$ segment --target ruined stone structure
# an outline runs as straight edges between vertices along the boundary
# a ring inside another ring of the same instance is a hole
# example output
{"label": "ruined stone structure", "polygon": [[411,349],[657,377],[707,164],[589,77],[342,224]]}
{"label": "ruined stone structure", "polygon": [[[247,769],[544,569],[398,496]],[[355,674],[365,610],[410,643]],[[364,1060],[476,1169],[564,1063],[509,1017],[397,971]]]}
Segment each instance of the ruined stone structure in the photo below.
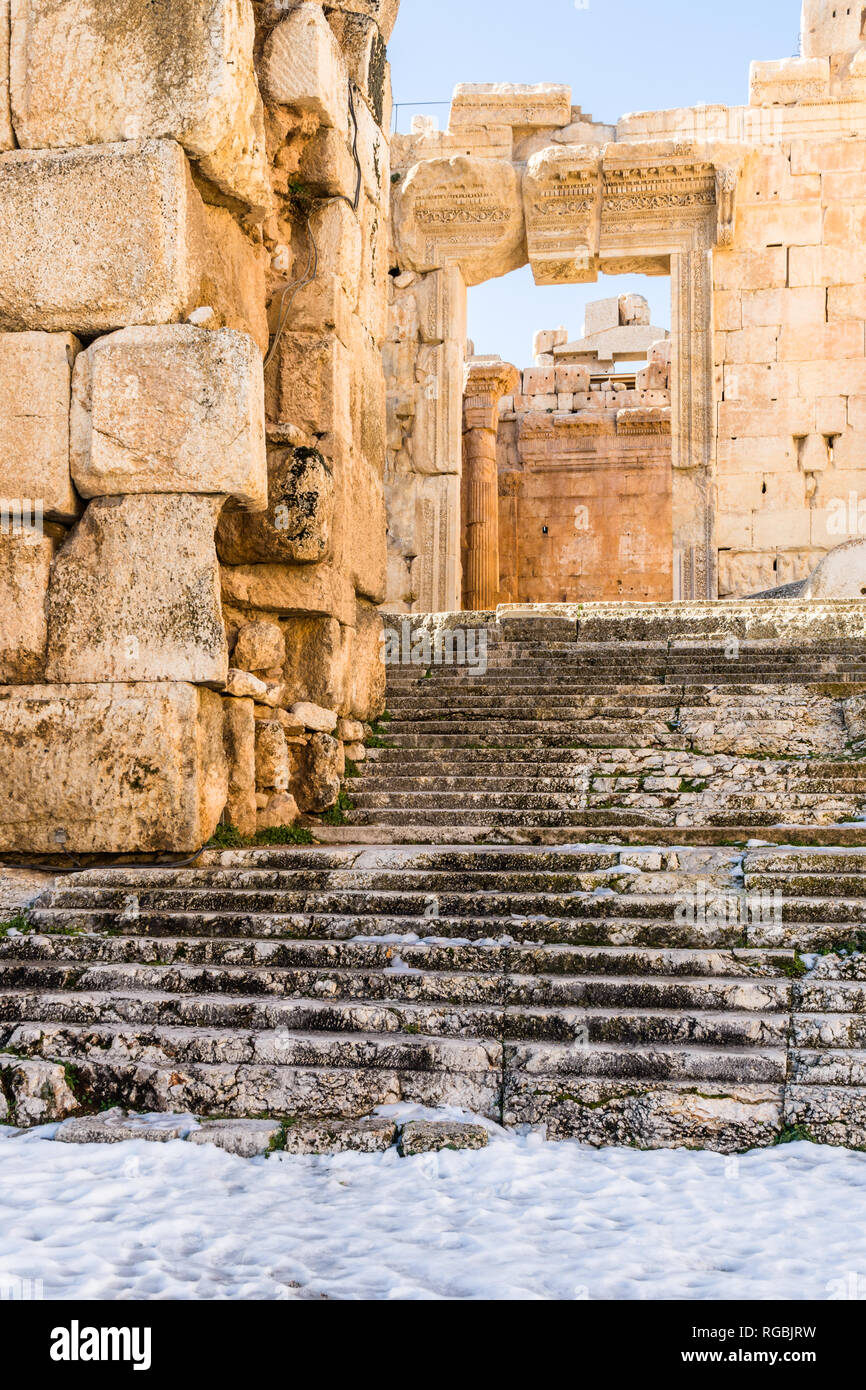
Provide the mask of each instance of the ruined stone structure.
{"label": "ruined stone structure", "polygon": [[[583,340],[570,343],[565,328],[539,333],[535,339],[535,366],[522,372],[519,392],[500,398],[497,443],[499,486],[498,549],[500,573],[497,602],[556,603],[598,598],[668,602],[672,597],[672,488],[670,412],[670,339],[665,330],[649,324],[649,306],[641,297],[627,296],[588,306]],[[464,593],[464,607],[475,607]]]}
{"label": "ruined stone structure", "polygon": [[1,0],[0,13],[0,473],[3,529],[0,545],[0,849],[24,852],[198,850],[223,816],[245,835],[324,810],[337,800],[347,744],[362,758],[363,725],[384,707],[378,606],[385,594],[383,343],[388,262],[390,89],[385,47],[396,17],[397,0],[336,0],[330,4],[226,0],[203,7],[194,0]]}
{"label": "ruined stone structure", "polygon": [[805,578],[825,553],[847,537],[866,485],[863,443],[866,357],[862,221],[866,210],[866,47],[858,8],[805,0],[803,57],[753,65],[749,105],[638,113],[606,126],[573,107],[568,87],[465,86],[457,88],[446,132],[418,117],[411,135],[394,139],[394,231],[399,273],[392,290],[387,367],[389,379],[389,608],[452,608],[455,598],[446,581],[460,547],[460,523],[454,505],[465,328],[465,289],[529,263],[538,285],[595,282],[600,273],[670,274],[672,286],[672,365],[671,396],[673,596],[680,599],[744,595]]}
{"label": "ruined stone structure", "polygon": [[[193,0],[0,0],[0,479],[17,506],[14,534],[0,537],[0,851],[134,851],[13,899],[2,871],[3,911],[27,905],[28,917],[0,923],[0,1120],[26,1125],[79,1113],[66,1138],[136,1135],[136,1121],[107,1106],[219,1116],[199,1137],[250,1152],[385,1147],[395,1126],[370,1113],[385,1103],[449,1104],[591,1143],[707,1146],[727,1153],[796,1136],[866,1148],[866,545],[844,546],[829,521],[863,488],[866,409],[866,38],[860,8],[805,0],[803,58],[754,66],[750,106],[641,114],[605,127],[579,111],[566,87],[459,87],[444,134],[422,119],[389,164],[387,43],[398,0],[216,0],[203,20]],[[630,295],[591,305],[583,339],[543,332],[529,369],[466,351],[466,288],[530,262],[538,284],[594,283],[601,272],[671,275],[671,339]],[[275,830],[272,849],[212,847],[168,865],[145,862],[154,850],[196,851],[221,817],[240,831]],[[801,598],[719,600],[810,574]],[[21,520],[22,498],[38,500],[42,523]],[[396,609],[380,655],[381,607]]]}

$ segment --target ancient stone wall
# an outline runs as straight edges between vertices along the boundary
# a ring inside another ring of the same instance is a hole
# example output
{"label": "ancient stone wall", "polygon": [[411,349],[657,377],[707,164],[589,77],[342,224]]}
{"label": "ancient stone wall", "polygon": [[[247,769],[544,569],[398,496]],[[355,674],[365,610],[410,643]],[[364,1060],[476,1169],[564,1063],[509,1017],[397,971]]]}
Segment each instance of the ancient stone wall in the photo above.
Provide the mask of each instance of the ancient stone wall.
{"label": "ancient stone wall", "polygon": [[[393,142],[396,269],[424,278],[447,269],[470,286],[529,262],[538,284],[588,283],[603,273],[671,274],[672,290],[671,434],[674,596],[680,598],[743,595],[801,578],[836,544],[866,531],[866,454],[863,447],[866,350],[864,219],[866,212],[866,37],[859,8],[806,0],[802,58],[752,65],[750,105],[637,113],[611,126],[592,121],[561,87],[459,86],[446,132],[439,132],[429,118],[417,118],[412,133]],[[400,514],[412,513],[431,473],[457,472],[460,452],[443,435],[433,450],[422,440],[401,451]],[[418,571],[412,586],[389,584],[388,596],[412,608],[429,589],[423,552],[394,527],[392,575],[402,580],[399,555]],[[450,398],[456,366],[443,356],[435,362],[440,374],[425,390],[442,401]],[[463,306],[453,320],[453,341],[460,343]],[[403,352],[402,379],[411,378],[411,361]]]}
{"label": "ancient stone wall", "polygon": [[334,0],[333,4],[240,0],[0,0],[0,762],[0,848],[20,852],[197,850],[223,815],[247,834],[335,804],[349,746],[360,759],[363,723],[382,711],[384,683],[377,606],[384,599],[384,381],[381,359],[387,297],[389,76],[385,52],[399,0]]}
{"label": "ancient stone wall", "polygon": [[536,334],[534,366],[521,372],[519,392],[500,399],[497,441],[500,581],[497,602],[561,603],[609,599],[667,602],[672,598],[672,497],[670,384],[671,342],[664,329],[649,324],[649,304],[640,296],[624,296],[587,306],[583,340],[570,343],[565,328]]}

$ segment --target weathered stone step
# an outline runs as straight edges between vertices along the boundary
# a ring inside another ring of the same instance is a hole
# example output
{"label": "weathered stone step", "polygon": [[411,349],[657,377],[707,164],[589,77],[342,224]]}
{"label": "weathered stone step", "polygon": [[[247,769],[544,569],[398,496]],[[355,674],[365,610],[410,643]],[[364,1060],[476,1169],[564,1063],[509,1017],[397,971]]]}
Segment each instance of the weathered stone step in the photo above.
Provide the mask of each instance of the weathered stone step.
{"label": "weathered stone step", "polygon": [[[62,915],[69,910],[112,912],[115,931],[141,933],[140,916],[191,912],[209,920],[208,932],[213,936],[223,917],[286,916],[298,923],[311,919],[348,916],[360,922],[378,917],[407,919],[427,935],[436,934],[440,920],[465,918],[499,922],[505,928],[516,918],[531,922],[552,916],[562,918],[654,918],[673,921],[693,890],[703,886],[706,899],[739,901],[735,886],[714,886],[709,879],[683,877],[669,885],[672,891],[651,893],[636,891],[633,875],[621,893],[606,884],[589,892],[577,887],[562,891],[497,893],[480,891],[390,891],[368,892],[358,887],[329,892],[230,890],[142,890],[136,896],[139,916],[125,919],[118,911],[125,901],[122,890],[87,888],[66,890],[51,909],[38,909],[32,914],[35,925],[48,926],[72,921]],[[793,921],[859,922],[863,915],[863,901],[858,897],[845,898],[833,893],[831,883],[826,884],[826,896],[783,898],[784,916]],[[21,937],[0,940],[2,951],[14,950]]]}
{"label": "weathered stone step", "polygon": [[[405,961],[458,967],[460,961],[489,960],[489,972],[508,973],[525,978],[531,975],[593,981],[596,988],[625,987],[633,980],[638,991],[649,981],[675,981],[688,990],[696,982],[702,987],[708,982],[723,981],[725,988],[750,990],[759,980],[761,989],[784,993],[790,989],[794,954],[793,950],[728,949],[569,944],[556,940],[546,944],[446,942],[418,943],[411,938],[402,943],[367,938],[358,943],[304,941],[296,944],[302,964],[313,965],[322,963],[316,952],[324,951],[329,963],[357,964],[362,951],[385,965],[388,951],[398,948]],[[827,1008],[826,996],[840,981],[798,981],[799,991],[814,990],[821,1008]],[[43,939],[33,944],[35,960],[41,946],[50,954],[45,958],[64,960],[62,952],[75,946],[65,944],[62,938]],[[88,943],[97,951],[104,945],[110,952],[113,942],[93,939]],[[147,942],[142,942],[143,959],[147,959]],[[856,981],[848,985],[852,991],[860,987]],[[9,985],[10,995],[22,987]]]}
{"label": "weathered stone step", "polygon": [[141,1026],[52,1024],[40,1019],[20,1025],[10,1037],[9,1047],[25,1054],[61,1058],[66,1061],[92,1060],[147,1063],[160,1066],[199,1064],[265,1065],[311,1068],[368,1068],[372,1070],[415,1070],[433,1072],[494,1071],[500,1062],[501,1043],[493,1036],[488,1040],[355,1032],[305,1032],[295,1028],[275,1031],[231,1029]]}
{"label": "weathered stone step", "polygon": [[853,813],[861,806],[856,793],[843,797],[820,791],[800,791],[769,787],[747,792],[708,788],[697,791],[687,786],[681,790],[661,790],[647,788],[643,791],[592,790],[573,788],[567,791],[511,792],[489,787],[482,791],[463,790],[458,797],[453,790],[437,791],[421,787],[409,792],[367,788],[355,790],[352,798],[355,809],[411,809],[425,812],[429,809],[451,809],[457,811],[472,808],[504,810],[569,810],[598,807],[629,809],[643,807],[650,809],[667,806],[687,809],[706,805],[716,811],[798,809]]}
{"label": "weathered stone step", "polygon": [[[749,727],[747,734],[726,728],[723,723],[705,728],[699,724],[694,731],[667,728],[650,730],[637,722],[629,728],[619,724],[578,729],[574,727],[551,727],[534,735],[507,730],[492,731],[481,723],[475,731],[388,734],[388,747],[405,752],[426,749],[471,749],[528,752],[534,747],[544,750],[546,757],[550,749],[578,750],[589,749],[626,750],[647,748],[648,740],[656,751],[665,751],[728,754],[732,756],[782,754],[787,757],[810,756],[815,750],[815,737],[802,722],[790,721],[783,727],[771,721]],[[842,754],[841,723],[838,730],[840,747],[833,751]]]}
{"label": "weathered stone step", "polygon": [[866,1050],[813,1050],[794,1047],[790,1055],[790,1082],[814,1086],[841,1087],[866,1087]]}
{"label": "weathered stone step", "polygon": [[[506,846],[536,848],[594,843],[607,844],[623,838],[623,828],[615,825],[593,826],[584,824],[559,827],[538,826],[433,824],[421,825],[397,823],[396,816],[390,824],[383,821],[368,825],[352,823],[341,826],[320,825],[315,828],[316,840],[324,846],[389,847],[399,844],[404,847],[451,848],[489,846]],[[835,846],[866,847],[866,822],[838,825],[817,825],[813,824],[762,826],[757,837],[755,827],[735,824],[674,826],[650,824],[628,826],[628,841],[635,847],[729,846],[744,849],[750,841],[759,837],[761,842],[808,847]]]}
{"label": "weathered stone step", "polygon": [[[374,869],[245,869],[241,868],[167,869],[162,872],[131,866],[125,869],[85,872],[51,895],[52,909],[79,901],[66,895],[89,895],[81,900],[128,913],[141,907],[143,893],[183,890],[194,904],[197,894],[248,892],[318,892],[355,890],[367,893],[414,891],[425,895],[440,891],[466,892],[469,873],[473,889],[506,892],[593,891],[600,886],[627,886],[645,874],[665,868],[673,872],[675,865],[648,860],[642,869],[639,855],[626,855],[627,862],[621,864],[618,851],[605,854],[576,854],[560,860],[557,867],[534,869],[536,856],[525,856],[495,871],[458,865],[446,869],[414,867],[406,860],[406,867]],[[595,860],[598,867],[582,867]],[[210,899],[201,895],[202,906]],[[33,909],[34,918],[43,909]]]}
{"label": "weathered stone step", "polygon": [[783,1048],[745,1049],[718,1049],[696,1045],[659,1045],[655,1047],[624,1047],[615,1043],[584,1046],[548,1043],[527,1043],[506,1045],[506,1058],[508,1069],[531,1080],[537,1075],[565,1078],[579,1077],[693,1081],[782,1083],[786,1078],[786,1053]]}
{"label": "weathered stone step", "polygon": [[[485,827],[492,838],[508,828],[542,829],[560,827],[568,830],[572,839],[578,838],[582,828],[604,829],[615,834],[618,828],[661,827],[673,825],[673,818],[662,809],[603,807],[593,810],[580,807],[559,811],[482,808],[465,808],[456,803],[447,809],[420,805],[416,808],[392,808],[389,816],[386,808],[350,811],[346,818],[351,827],[375,826],[387,821],[395,831],[399,820],[404,832],[412,825],[426,827]],[[798,824],[812,826],[816,823],[807,808],[780,817],[779,809],[764,811],[733,807],[729,810],[708,810],[702,819],[703,825],[742,829],[745,837],[777,827],[789,829]],[[694,818],[685,820],[685,825],[694,824]]]}
{"label": "weathered stone step", "polygon": [[361,1119],[381,1106],[402,1102],[436,1108],[451,1105],[497,1120],[501,1117],[501,1072],[493,1043],[493,1065],[480,1065],[489,1056],[480,1046],[467,1053],[467,1044],[450,1044],[464,1049],[448,1058],[445,1040],[416,1047],[411,1056],[412,1066],[384,1068],[370,1065],[366,1059],[357,1067],[332,1065],[298,1067],[267,1064],[193,1064],[161,1066],[141,1062],[99,1061],[57,1055],[60,1061],[74,1064],[77,1084],[96,1108],[119,1104],[132,1111],[185,1113],[231,1118],[263,1115],[313,1118]]}
{"label": "weathered stone step", "polygon": [[[13,1028],[6,1045],[11,1052],[50,1058],[57,1055],[156,1063],[275,1063],[281,1065],[359,1065],[368,1057],[372,1066],[408,1066],[420,1042],[447,1037],[487,1045],[512,1041],[553,1041],[585,1046],[616,1044],[640,1047],[683,1044],[742,1050],[785,1046],[789,1028],[789,1015],[752,1012],[610,1010],[562,1006],[556,1009],[468,1006],[458,1011],[413,1002],[384,1008],[369,1001],[339,1001],[327,1006],[313,999],[293,1001],[293,1008],[259,1010],[259,1027],[232,1016],[221,996],[214,996],[190,1023],[165,1022],[165,1015],[175,1012],[171,999],[160,1008],[149,995],[151,1018],[137,1017],[134,1023],[68,1017],[58,1022],[41,1016]],[[99,1001],[90,998],[91,1013]],[[278,1022],[267,1022],[268,1011]],[[245,1005],[244,1014],[257,1012]]]}

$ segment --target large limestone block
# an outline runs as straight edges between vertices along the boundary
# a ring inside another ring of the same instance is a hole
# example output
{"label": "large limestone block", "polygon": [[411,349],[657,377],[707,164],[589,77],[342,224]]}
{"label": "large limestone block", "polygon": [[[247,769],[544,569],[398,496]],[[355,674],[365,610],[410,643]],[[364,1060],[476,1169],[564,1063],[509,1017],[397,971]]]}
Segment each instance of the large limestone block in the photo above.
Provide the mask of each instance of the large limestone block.
{"label": "large limestone block", "polygon": [[248,508],[259,509],[267,505],[267,470],[264,418],[264,384],[261,355],[251,337],[231,330],[212,332],[188,325],[129,328],[99,339],[78,358],[74,375],[71,420],[71,468],[78,490],[86,497],[147,493],[210,493],[230,495]]}
{"label": "large limestone block", "polygon": [[0,535],[0,681],[4,684],[27,683],[39,680],[44,672],[47,638],[47,622],[46,603],[54,543],[47,537],[31,534],[13,535]]}
{"label": "large limestone block", "polygon": [[223,498],[164,494],[95,499],[54,561],[49,597],[48,679],[55,682],[132,681],[189,681],[223,688],[228,674],[228,651],[221,611],[218,566],[213,536]]}
{"label": "large limestone block", "polygon": [[391,38],[398,15],[401,0],[328,0],[326,8],[331,13],[341,13],[368,16],[374,20],[386,42]]}
{"label": "large limestone block", "polygon": [[0,496],[10,499],[41,501],[44,516],[61,521],[72,521],[82,509],[70,476],[70,396],[72,368],[81,344],[71,334],[23,333],[0,333]]}
{"label": "large limestone block", "polygon": [[265,314],[264,252],[252,244],[226,209],[206,207],[193,184],[188,162],[180,145],[170,141],[146,141],[53,151],[15,150],[0,157],[0,328],[79,332],[89,336],[128,326],[180,322],[200,307],[213,310],[212,327],[227,326],[251,333],[260,347],[266,347],[268,338]]}
{"label": "large limestone block", "polygon": [[14,148],[15,140],[11,117],[9,70],[10,20],[10,0],[0,0],[0,151]]}
{"label": "large limestone block", "polygon": [[96,853],[169,851],[193,852],[209,839],[226,802],[227,774],[223,740],[222,702],[218,694],[186,684],[74,684],[0,688],[0,760],[5,771],[0,783],[0,850],[49,854],[65,850],[75,853]]}
{"label": "large limestone block", "polygon": [[502,275],[527,263],[525,226],[519,173],[510,162],[465,156],[434,159],[415,165],[406,176],[394,201],[394,230],[400,262],[405,269],[425,272],[452,265],[459,266],[468,287]]}
{"label": "large limestone block", "polygon": [[764,62],[752,62],[750,74],[750,102],[752,106],[784,106],[807,102],[827,101],[830,97],[830,64],[826,57],[807,58],[803,57]]}
{"label": "large limestone block", "polygon": [[481,128],[499,125],[508,125],[524,131],[568,126],[572,119],[571,89],[566,86],[551,84],[526,85],[505,83],[507,84],[460,84],[455,88],[450,117],[450,129],[458,132],[462,127]]}
{"label": "large limestone block", "polygon": [[298,565],[262,563],[223,567],[221,572],[223,597],[226,604],[245,611],[258,610],[287,617],[307,614],[336,618],[345,625],[354,625],[356,604],[354,588],[348,576],[331,564]]}
{"label": "large limestone block", "polygon": [[351,438],[352,428],[350,404],[352,375],[349,351],[334,334],[319,336],[295,332],[284,332],[266,374],[266,410],[268,421],[278,425],[291,424],[312,437],[324,434],[346,442]]}
{"label": "large limestone block", "polygon": [[291,448],[268,450],[268,511],[259,514],[223,513],[217,529],[217,550],[223,564],[237,565],[284,561],[303,564],[317,563],[329,558],[334,507],[334,480],[331,468],[317,449]]}
{"label": "large limestone block", "polygon": [[339,44],[351,78],[368,103],[374,119],[380,128],[385,122],[385,108],[388,95],[388,71],[386,43],[374,19],[364,15],[343,11],[334,11],[328,14],[328,20]]}
{"label": "large limestone block", "polygon": [[13,121],[19,145],[25,148],[66,148],[152,138],[177,140],[198,163],[203,174],[220,188],[264,215],[272,202],[262,112],[253,61],[255,22],[250,0],[119,0],[12,0],[11,89]]}
{"label": "large limestone block", "polygon": [[291,12],[272,32],[266,43],[261,65],[262,88],[266,101],[315,116],[321,124],[345,134],[349,132],[349,97],[348,74],[338,42],[319,4],[303,3]]}
{"label": "large limestone block", "polygon": [[851,539],[832,550],[821,562],[808,580],[803,595],[805,599],[819,600],[830,599],[861,599],[866,597],[866,539]]}
{"label": "large limestone block", "polygon": [[860,47],[863,37],[864,14],[862,5],[853,4],[846,0],[803,0],[801,28],[801,50],[804,58],[811,59],[846,53]]}

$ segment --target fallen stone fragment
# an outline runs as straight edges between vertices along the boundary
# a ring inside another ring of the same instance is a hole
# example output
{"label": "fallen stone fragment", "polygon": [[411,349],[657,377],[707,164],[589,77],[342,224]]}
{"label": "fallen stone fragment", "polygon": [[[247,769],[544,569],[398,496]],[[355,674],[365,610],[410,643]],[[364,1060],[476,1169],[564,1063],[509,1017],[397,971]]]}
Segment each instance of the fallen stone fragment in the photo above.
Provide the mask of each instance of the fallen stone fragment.
{"label": "fallen stone fragment", "polygon": [[36,1059],[25,1059],[9,1054],[0,1054],[0,1100],[4,1108],[0,1115],[23,1128],[62,1120],[79,1108],[79,1104],[67,1081],[64,1067],[60,1064]]}
{"label": "fallen stone fragment", "polygon": [[329,734],[333,733],[337,725],[337,715],[333,712],[309,702],[298,702],[291,706],[291,712],[307,729],[317,732]]}
{"label": "fallen stone fragment", "polygon": [[402,1128],[399,1145],[400,1153],[405,1157],[445,1150],[478,1150],[488,1146],[489,1138],[487,1130],[483,1126],[449,1121],[418,1121],[408,1121]]}
{"label": "fallen stone fragment", "polygon": [[348,1152],[372,1153],[385,1151],[395,1142],[396,1126],[394,1122],[385,1118],[373,1117],[357,1121],[323,1120],[302,1120],[287,1127],[284,1153],[295,1155],[309,1155]]}
{"label": "fallen stone fragment", "polygon": [[213,1145],[239,1157],[250,1158],[266,1154],[273,1146],[281,1131],[281,1125],[279,1121],[247,1119],[203,1120],[201,1127],[189,1133],[188,1142],[198,1145]]}
{"label": "fallen stone fragment", "polygon": [[60,1142],[83,1144],[92,1143],[112,1143],[138,1139],[162,1143],[185,1138],[193,1129],[195,1122],[192,1116],[173,1116],[147,1117],[130,1113],[119,1106],[96,1115],[83,1116],[68,1120],[60,1126],[55,1137]]}
{"label": "fallen stone fragment", "polygon": [[267,687],[265,683],[251,673],[233,668],[229,668],[225,689],[226,694],[236,698],[251,698],[261,703],[267,695]]}

